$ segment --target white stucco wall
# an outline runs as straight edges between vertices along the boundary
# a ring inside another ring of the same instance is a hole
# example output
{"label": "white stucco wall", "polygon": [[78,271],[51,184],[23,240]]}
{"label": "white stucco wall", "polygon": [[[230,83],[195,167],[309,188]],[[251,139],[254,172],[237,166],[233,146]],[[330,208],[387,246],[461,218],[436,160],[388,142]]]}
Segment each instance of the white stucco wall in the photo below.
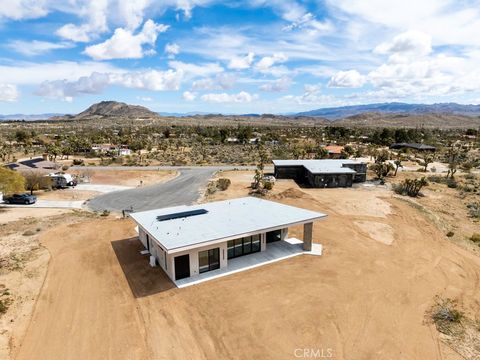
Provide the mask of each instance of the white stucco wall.
{"label": "white stucco wall", "polygon": [[[159,244],[150,236],[150,254],[156,258],[159,265],[172,280],[175,280],[175,257],[189,254],[190,268],[190,276],[194,276],[199,275],[199,258],[198,253],[210,249],[219,248],[220,264],[220,268],[224,268],[228,266],[227,241],[220,243],[209,245],[172,254],[165,254],[165,252]],[[144,229],[139,225],[139,240],[141,241],[145,248],[147,248],[147,235]],[[266,233],[264,232],[260,234],[259,232],[261,241],[261,251],[266,251]],[[281,237],[283,241],[288,235],[288,228],[282,229]]]}

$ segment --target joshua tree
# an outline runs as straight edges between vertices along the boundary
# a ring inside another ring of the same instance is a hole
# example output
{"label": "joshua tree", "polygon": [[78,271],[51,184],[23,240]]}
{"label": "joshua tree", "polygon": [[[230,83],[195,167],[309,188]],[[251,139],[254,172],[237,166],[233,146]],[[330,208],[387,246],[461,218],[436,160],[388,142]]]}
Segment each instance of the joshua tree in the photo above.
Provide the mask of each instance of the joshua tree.
{"label": "joshua tree", "polygon": [[434,162],[435,158],[435,154],[429,153],[423,153],[421,157],[420,165],[424,167],[423,171],[426,172],[427,172],[428,165]]}
{"label": "joshua tree", "polygon": [[399,156],[398,157],[394,162],[395,166],[395,169],[394,176],[398,175],[397,174],[398,170],[400,167],[403,168],[402,162],[402,158],[403,157]]}

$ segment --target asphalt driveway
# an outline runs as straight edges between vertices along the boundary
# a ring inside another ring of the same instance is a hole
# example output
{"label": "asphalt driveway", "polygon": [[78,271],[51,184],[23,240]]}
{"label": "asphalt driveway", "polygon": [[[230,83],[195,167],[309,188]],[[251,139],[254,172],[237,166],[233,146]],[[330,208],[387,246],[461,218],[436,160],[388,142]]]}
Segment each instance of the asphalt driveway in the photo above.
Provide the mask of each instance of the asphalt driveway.
{"label": "asphalt driveway", "polygon": [[114,211],[121,211],[127,209],[132,209],[135,211],[140,211],[172,206],[188,204],[194,203],[199,197],[201,192],[215,173],[220,168],[214,167],[199,167],[195,168],[188,168],[174,169],[180,172],[177,177],[167,182],[129,190],[117,191],[96,197],[87,202],[89,208],[96,211],[101,211],[105,210]]}

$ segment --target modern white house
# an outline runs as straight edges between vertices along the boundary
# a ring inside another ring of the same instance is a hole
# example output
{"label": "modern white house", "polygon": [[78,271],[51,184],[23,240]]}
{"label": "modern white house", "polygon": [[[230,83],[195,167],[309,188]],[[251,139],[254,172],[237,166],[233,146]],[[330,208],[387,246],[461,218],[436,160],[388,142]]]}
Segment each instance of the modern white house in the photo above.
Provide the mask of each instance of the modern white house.
{"label": "modern white house", "polygon": [[325,214],[252,197],[235,199],[188,206],[181,206],[138,212],[129,215],[138,225],[139,239],[151,255],[151,260],[155,261],[173,281],[195,276],[213,270],[226,268],[230,259],[268,250],[269,243],[285,240],[288,236],[288,226],[304,225],[303,249],[307,251],[312,250],[312,234],[314,221],[325,218]]}

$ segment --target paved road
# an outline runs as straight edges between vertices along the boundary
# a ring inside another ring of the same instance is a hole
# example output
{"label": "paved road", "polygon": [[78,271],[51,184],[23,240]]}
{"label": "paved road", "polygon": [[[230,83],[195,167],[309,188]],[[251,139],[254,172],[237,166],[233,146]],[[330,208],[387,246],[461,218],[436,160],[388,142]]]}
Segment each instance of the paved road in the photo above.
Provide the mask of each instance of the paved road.
{"label": "paved road", "polygon": [[[179,171],[179,176],[167,182],[159,184],[127,190],[114,192],[99,196],[91,200],[87,203],[89,208],[98,211],[108,210],[113,211],[120,211],[133,207],[133,211],[141,211],[164,207],[188,204],[195,202],[199,197],[201,191],[212,177],[214,173],[221,168],[216,167],[178,168],[169,168]],[[166,168],[162,167],[162,170]]]}

